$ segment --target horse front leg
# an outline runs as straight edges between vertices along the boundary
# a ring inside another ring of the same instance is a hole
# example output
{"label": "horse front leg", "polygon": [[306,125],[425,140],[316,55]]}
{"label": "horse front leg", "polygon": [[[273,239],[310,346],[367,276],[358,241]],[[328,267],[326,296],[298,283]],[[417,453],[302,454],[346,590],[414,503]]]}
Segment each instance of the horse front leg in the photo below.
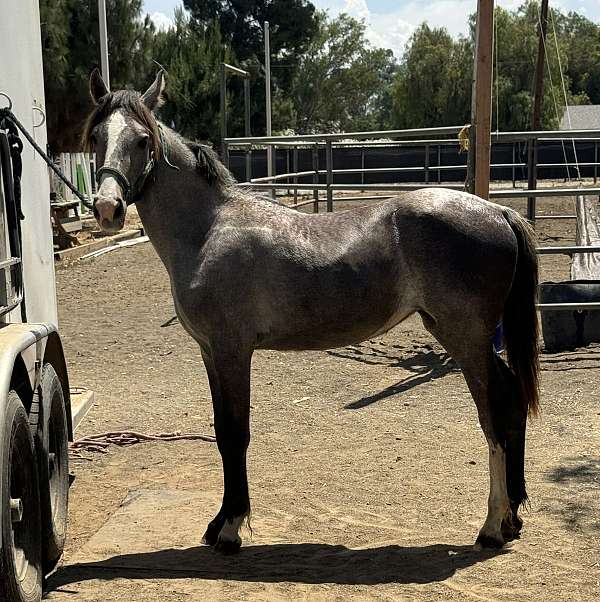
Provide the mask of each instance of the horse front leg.
{"label": "horse front leg", "polygon": [[250,374],[251,352],[243,354],[238,351],[227,353],[212,348],[210,351],[203,350],[203,357],[209,380],[213,404],[215,432],[219,451],[222,459],[224,482],[224,494],[221,508],[215,517],[209,524],[203,538],[203,542],[225,553],[230,554],[239,551],[242,541],[239,535],[239,530],[243,522],[250,514],[250,506],[246,466],[246,453],[250,438],[249,423],[250,399]]}

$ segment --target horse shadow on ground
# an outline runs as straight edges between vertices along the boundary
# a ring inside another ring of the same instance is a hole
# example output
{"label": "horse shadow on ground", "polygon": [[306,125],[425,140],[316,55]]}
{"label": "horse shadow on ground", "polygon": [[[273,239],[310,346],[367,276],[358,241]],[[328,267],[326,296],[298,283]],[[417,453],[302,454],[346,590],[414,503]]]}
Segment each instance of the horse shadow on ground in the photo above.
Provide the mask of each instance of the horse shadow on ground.
{"label": "horse shadow on ground", "polygon": [[[366,396],[345,405],[345,409],[359,409],[391,396],[408,391],[422,384],[436,380],[454,372],[461,372],[452,358],[443,350],[438,351],[428,344],[414,345],[410,348],[398,345],[384,346],[382,343],[379,349],[373,344],[369,345],[358,345],[326,352],[331,356],[352,360],[371,365],[383,365],[393,368],[400,368],[412,374],[374,394]],[[408,351],[399,356],[398,351]]]}
{"label": "horse shadow on ground", "polygon": [[561,519],[567,529],[578,532],[600,531],[600,520],[598,516],[598,506],[596,492],[600,486],[600,457],[574,457],[565,459],[564,463],[558,466],[546,474],[546,479],[560,486],[567,487],[560,490],[560,494],[548,510]]}
{"label": "horse shadow on ground", "polygon": [[591,458],[567,458],[568,464],[560,465],[547,474],[548,480],[558,483],[570,484],[574,482],[581,484],[598,484],[600,487],[600,457],[593,457]]}
{"label": "horse shadow on ground", "polygon": [[140,579],[182,579],[229,580],[245,582],[292,582],[310,584],[334,583],[338,584],[367,585],[391,583],[422,584],[443,581],[462,569],[490,559],[509,550],[475,551],[472,546],[439,544],[419,547],[403,547],[392,545],[363,549],[350,549],[343,546],[317,543],[251,545],[246,547],[236,556],[224,556],[205,546],[118,555],[99,562],[81,563],[62,567],[48,580],[48,592],[59,590],[71,584],[89,580]]}
{"label": "horse shadow on ground", "polygon": [[542,349],[540,356],[541,369],[548,372],[552,371],[595,370],[600,369],[600,364],[598,361],[600,358],[600,345],[596,344],[591,344],[586,347],[579,348],[571,350],[557,351]]}

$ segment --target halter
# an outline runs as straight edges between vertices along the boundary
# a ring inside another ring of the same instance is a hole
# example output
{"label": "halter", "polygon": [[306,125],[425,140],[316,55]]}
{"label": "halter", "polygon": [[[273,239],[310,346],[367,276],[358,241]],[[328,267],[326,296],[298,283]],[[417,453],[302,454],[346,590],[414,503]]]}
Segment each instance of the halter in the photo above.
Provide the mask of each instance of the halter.
{"label": "halter", "polygon": [[[96,171],[96,181],[99,187],[103,175],[111,175],[116,179],[123,192],[125,204],[128,206],[135,203],[143,188],[148,178],[155,168],[158,162],[153,151],[151,151],[147,162],[142,172],[134,182],[132,186],[123,172],[116,167],[104,165]],[[179,168],[171,163],[168,158],[168,148],[162,127],[158,126],[160,145],[160,154],[168,166],[179,171]]]}

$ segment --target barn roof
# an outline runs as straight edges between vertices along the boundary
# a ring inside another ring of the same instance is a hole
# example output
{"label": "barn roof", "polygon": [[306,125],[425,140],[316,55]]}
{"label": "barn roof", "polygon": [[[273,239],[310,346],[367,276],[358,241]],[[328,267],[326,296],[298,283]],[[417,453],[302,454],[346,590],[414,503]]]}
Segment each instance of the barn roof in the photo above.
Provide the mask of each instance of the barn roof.
{"label": "barn roof", "polygon": [[566,109],[564,113],[559,126],[559,130],[600,130],[600,105],[577,105],[573,106],[568,106],[571,126],[569,128],[569,121]]}

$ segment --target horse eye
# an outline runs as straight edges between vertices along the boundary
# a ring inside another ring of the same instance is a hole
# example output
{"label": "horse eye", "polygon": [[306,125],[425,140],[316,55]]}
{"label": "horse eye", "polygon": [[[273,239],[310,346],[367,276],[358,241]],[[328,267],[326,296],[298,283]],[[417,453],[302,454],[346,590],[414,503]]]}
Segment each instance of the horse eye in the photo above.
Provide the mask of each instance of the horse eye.
{"label": "horse eye", "polygon": [[145,136],[139,140],[137,144],[139,148],[143,149],[146,148],[148,142],[148,138],[149,137]]}
{"label": "horse eye", "polygon": [[97,142],[97,140],[96,136],[92,134],[90,137],[90,141],[92,146],[96,146]]}

